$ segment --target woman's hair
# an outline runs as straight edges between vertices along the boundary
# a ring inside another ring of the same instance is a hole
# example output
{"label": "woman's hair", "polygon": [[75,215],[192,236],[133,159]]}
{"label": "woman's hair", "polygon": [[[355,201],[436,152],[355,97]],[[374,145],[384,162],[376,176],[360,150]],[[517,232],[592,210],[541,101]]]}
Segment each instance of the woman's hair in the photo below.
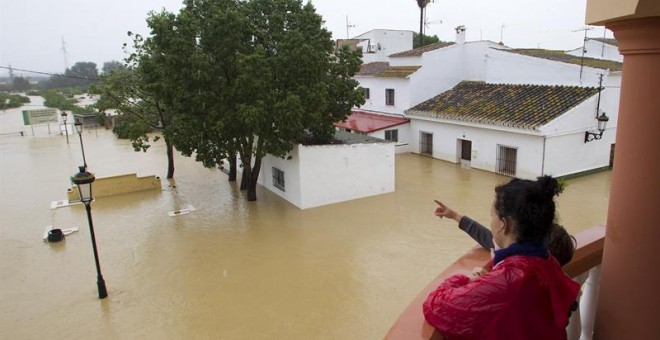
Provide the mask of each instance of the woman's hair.
{"label": "woman's hair", "polygon": [[499,218],[508,218],[516,232],[518,242],[527,241],[545,241],[549,235],[555,218],[555,209],[554,196],[559,194],[563,189],[556,180],[550,176],[543,176],[534,181],[515,178],[509,182],[496,187],[495,209]]}

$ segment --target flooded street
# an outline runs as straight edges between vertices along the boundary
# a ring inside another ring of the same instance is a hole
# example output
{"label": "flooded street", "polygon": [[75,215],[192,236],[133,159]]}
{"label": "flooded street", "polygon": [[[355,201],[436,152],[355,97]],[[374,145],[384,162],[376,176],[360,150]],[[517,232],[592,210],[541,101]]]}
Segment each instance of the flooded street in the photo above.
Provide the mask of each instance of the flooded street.
{"label": "flooded street", "polygon": [[[0,113],[0,133],[25,129],[26,135],[0,135],[0,338],[10,339],[380,339],[411,300],[437,274],[475,243],[457,228],[456,223],[433,216],[435,198],[455,209],[487,224],[494,186],[509,178],[411,154],[396,156],[396,191],[392,193],[302,211],[267,190],[258,190],[258,202],[247,202],[235,183],[227,182],[227,175],[216,169],[206,169],[192,159],[176,155],[175,181],[164,180],[167,165],[163,141],[154,144],[147,153],[134,153],[129,141],[118,140],[105,128],[82,132],[88,167],[98,177],[130,173],[163,176],[163,191],[151,191],[98,198],[91,206],[101,266],[110,296],[100,301],[97,296],[94,262],[84,206],[78,205],[50,210],[50,202],[65,199],[70,178],[82,163],[79,136],[69,136],[69,145],[53,123],[50,136],[45,126],[34,127],[35,137],[22,123],[19,108]],[[573,233],[604,223],[610,184],[610,171],[567,181],[567,189],[558,200],[560,223]],[[62,228],[80,227],[80,231],[68,236],[65,242],[48,244],[41,241],[46,225]],[[197,209],[190,214],[171,217],[166,213],[191,206]],[[39,98],[31,97],[35,106]]]}

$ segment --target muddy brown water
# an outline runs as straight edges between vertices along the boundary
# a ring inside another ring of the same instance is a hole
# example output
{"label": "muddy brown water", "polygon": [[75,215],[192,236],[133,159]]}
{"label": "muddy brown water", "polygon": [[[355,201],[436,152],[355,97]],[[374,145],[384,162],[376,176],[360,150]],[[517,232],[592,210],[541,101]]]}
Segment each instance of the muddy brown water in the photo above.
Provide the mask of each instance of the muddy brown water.
{"label": "muddy brown water", "polygon": [[[509,178],[406,153],[396,157],[396,192],[302,211],[266,190],[258,190],[258,202],[246,203],[244,195],[220,170],[206,169],[191,159],[177,155],[175,181],[163,181],[163,190],[103,197],[91,203],[100,259],[109,294],[106,300],[97,299],[95,268],[84,206],[78,205],[50,210],[51,201],[66,199],[69,178],[83,161],[77,135],[71,136],[69,145],[53,124],[50,136],[45,126],[35,127],[35,137],[22,125],[19,108],[0,113],[0,133],[25,128],[26,136],[0,134],[0,339],[382,339],[393,322],[423,286],[475,243],[451,222],[433,217],[434,199],[440,199],[456,209],[488,224],[493,187]],[[162,142],[157,143],[146,153],[134,153],[129,142],[115,139],[108,130],[82,132],[88,167],[99,177],[128,173],[165,176],[166,161]],[[609,171],[568,181],[568,188],[558,200],[561,223],[574,233],[605,222],[610,180]],[[62,228],[79,227],[81,231],[68,236],[64,242],[48,244],[41,241],[46,225]],[[170,218],[167,212],[193,206],[195,212]]]}

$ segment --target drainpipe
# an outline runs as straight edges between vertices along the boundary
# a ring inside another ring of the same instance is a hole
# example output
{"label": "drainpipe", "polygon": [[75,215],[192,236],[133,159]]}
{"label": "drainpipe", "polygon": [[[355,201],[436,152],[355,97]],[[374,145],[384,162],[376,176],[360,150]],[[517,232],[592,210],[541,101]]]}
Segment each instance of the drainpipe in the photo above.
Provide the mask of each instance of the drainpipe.
{"label": "drainpipe", "polygon": [[547,138],[548,137],[544,136],[543,141],[542,162],[541,176],[544,176],[545,174],[544,166],[545,164],[546,146],[546,142]]}

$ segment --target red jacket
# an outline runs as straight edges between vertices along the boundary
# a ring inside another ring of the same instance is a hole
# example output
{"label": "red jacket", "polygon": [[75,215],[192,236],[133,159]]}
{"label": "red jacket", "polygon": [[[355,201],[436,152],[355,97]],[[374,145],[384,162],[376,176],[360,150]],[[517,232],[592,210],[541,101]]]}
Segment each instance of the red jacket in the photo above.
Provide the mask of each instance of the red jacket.
{"label": "red jacket", "polygon": [[580,288],[578,284],[565,275],[556,260],[551,256],[547,259],[536,257],[515,255],[502,260],[491,272],[473,280],[464,275],[455,275],[447,279],[434,291],[428,297],[423,306],[423,310],[426,320],[437,329],[447,339],[566,339],[565,327],[568,323],[569,309],[576,299]]}

